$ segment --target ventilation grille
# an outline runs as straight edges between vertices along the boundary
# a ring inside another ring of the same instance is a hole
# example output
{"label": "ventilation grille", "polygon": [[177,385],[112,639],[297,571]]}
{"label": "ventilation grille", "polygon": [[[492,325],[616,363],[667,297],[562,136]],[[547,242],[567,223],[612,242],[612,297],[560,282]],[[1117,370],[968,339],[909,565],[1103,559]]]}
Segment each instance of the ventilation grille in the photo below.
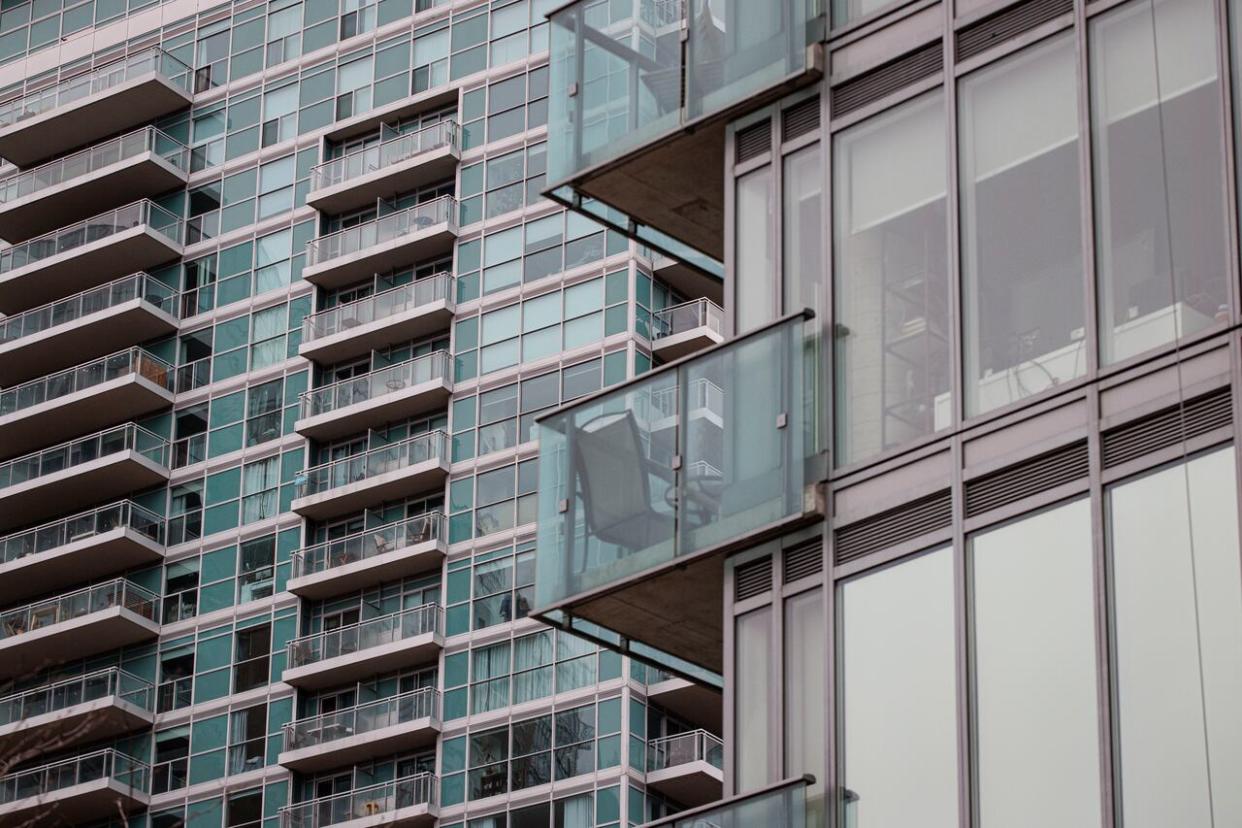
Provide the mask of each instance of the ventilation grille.
{"label": "ventilation grille", "polygon": [[835,533],[835,561],[837,565],[842,565],[874,552],[949,526],[952,519],[952,504],[950,491],[944,490],[842,528]]}
{"label": "ventilation grille", "polygon": [[978,515],[1086,476],[1089,468],[1089,455],[1086,441],[1080,441],[965,483],[965,512],[967,517]]}
{"label": "ventilation grille", "polygon": [[782,140],[787,141],[818,130],[820,121],[819,97],[813,97],[788,108],[782,111]]}
{"label": "ventilation grille", "polygon": [[980,54],[997,44],[1030,30],[1073,10],[1073,0],[1029,0],[984,19],[958,32],[956,40],[957,61],[963,61]]}
{"label": "ventilation grille", "polygon": [[938,41],[842,83],[831,91],[832,117],[839,117],[883,98],[907,86],[937,73],[943,68],[943,45]]}
{"label": "ventilation grille", "polygon": [[822,546],[819,541],[794,548],[785,550],[783,554],[783,582],[789,583],[821,572],[823,567],[822,560]]}
{"label": "ventilation grille", "polygon": [[735,600],[739,601],[759,595],[770,590],[772,586],[772,561],[771,556],[766,556],[760,559],[738,566],[735,571]]}
{"label": "ventilation grille", "polygon": [[739,131],[736,136],[736,162],[741,163],[761,155],[769,151],[771,146],[771,128],[769,119],[768,119]]}
{"label": "ventilation grille", "polygon": [[1105,432],[1102,437],[1104,468],[1112,467],[1157,450],[1180,443],[1184,439],[1189,439],[1229,425],[1232,420],[1232,403],[1230,389],[1226,387],[1185,402],[1184,420],[1181,406],[1168,407],[1141,420]]}

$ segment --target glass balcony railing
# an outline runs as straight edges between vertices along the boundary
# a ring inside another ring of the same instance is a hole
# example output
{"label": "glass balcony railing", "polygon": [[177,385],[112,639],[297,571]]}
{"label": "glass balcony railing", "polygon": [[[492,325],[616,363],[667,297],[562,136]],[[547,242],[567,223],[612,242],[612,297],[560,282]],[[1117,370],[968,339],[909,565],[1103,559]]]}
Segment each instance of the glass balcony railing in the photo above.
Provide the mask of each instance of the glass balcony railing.
{"label": "glass balcony railing", "polygon": [[131,348],[67,370],[36,379],[0,392],[0,416],[4,416],[76,393],[113,380],[132,375],[142,376],[161,388],[172,391],[174,375],[172,366],[139,348]]}
{"label": "glass balcony railing", "polygon": [[122,527],[128,528],[158,543],[163,543],[164,521],[159,515],[131,501],[121,501],[16,533],[0,537],[0,564],[8,564],[25,557],[50,551]]}
{"label": "glass balcony railing", "polygon": [[168,443],[156,434],[134,424],[126,424],[67,442],[8,461],[0,465],[0,490],[62,471],[114,454],[131,450],[162,466],[167,466]]}
{"label": "glass balcony railing", "polygon": [[437,430],[415,436],[393,444],[372,449],[364,453],[336,460],[307,470],[298,487],[297,496],[302,497],[317,494],[352,483],[359,482],[425,462],[445,457],[446,434],[442,431]]}
{"label": "glass balcony railing", "polygon": [[290,805],[280,810],[280,828],[319,828],[363,818],[380,816],[419,805],[436,807],[439,784],[437,777],[429,773],[421,773],[335,795]]}
{"label": "glass balcony railing", "polygon": [[35,717],[68,709],[78,705],[113,696],[150,713],[154,711],[154,689],[152,684],[117,667],[113,667],[72,678],[58,681],[19,692],[0,699],[0,728]]}
{"label": "glass balcony railing", "polygon": [[375,647],[427,634],[443,632],[443,609],[439,604],[430,603],[332,630],[293,639],[288,643],[288,663],[290,667],[299,667],[366,650]]}
{"label": "glass balcony railing", "polygon": [[148,620],[158,621],[159,596],[122,578],[0,613],[0,641],[53,625],[116,607],[123,607]]}
{"label": "glass balcony railing", "polygon": [[706,762],[718,769],[723,769],[723,743],[721,739],[702,729],[652,740],[648,744],[648,772],[657,771],[701,761]]}
{"label": "glass balcony railing", "polygon": [[754,828],[758,826],[779,826],[783,828],[807,828],[815,824],[807,817],[807,787],[815,782],[813,777],[805,776],[781,782],[763,789],[726,799],[647,823],[643,828],[744,828]]}
{"label": "glass balcony railing", "polygon": [[311,175],[311,191],[319,190],[337,185],[404,162],[420,154],[444,147],[458,148],[459,142],[459,129],[455,121],[443,121],[419,130],[347,154],[313,167]]}
{"label": "glass balcony railing", "polygon": [[146,225],[176,245],[180,245],[183,237],[181,220],[171,212],[148,200],[141,200],[0,251],[0,274],[11,272],[137,227]]}
{"label": "glass balcony railing", "polygon": [[652,339],[658,339],[705,327],[717,334],[723,335],[723,310],[709,299],[701,298],[655,311],[652,316]]}
{"label": "glass balcony railing", "polygon": [[345,229],[311,240],[307,245],[307,266],[312,266],[343,257],[356,255],[370,248],[411,235],[440,224],[447,224],[455,230],[458,210],[456,199],[451,196],[443,196],[433,200]]}
{"label": "glass balcony railing", "polygon": [[187,147],[154,127],[146,127],[49,162],[29,170],[0,179],[0,203],[10,203],[147,152],[153,152],[178,169],[188,173],[189,151]]}
{"label": "glass balcony railing", "polygon": [[175,317],[178,313],[177,291],[145,273],[139,272],[45,305],[0,320],[0,345],[37,334],[136,299],[141,299]]}
{"label": "glass balcony railing", "polygon": [[800,313],[669,366],[561,408],[539,420],[539,484],[537,604],[546,610],[581,594],[616,583],[682,557],[713,550],[806,513],[809,486],[822,479],[814,333]]}
{"label": "glass balcony railing", "polygon": [[292,557],[291,577],[296,578],[315,574],[426,542],[446,538],[446,518],[440,511],[433,511],[371,530],[309,546],[294,553]]}
{"label": "glass balcony railing", "polygon": [[434,688],[427,687],[327,714],[294,721],[283,726],[285,751],[319,746],[346,738],[428,718],[438,718],[440,695]]}
{"label": "glass balcony railing", "polygon": [[807,70],[807,47],[822,35],[822,11],[815,0],[777,0],[765,3],[741,0],[709,3],[704,0],[579,0],[551,14],[551,33],[548,180],[552,187],[564,183],[591,168],[620,157],[690,123],[720,112]]}
{"label": "glass balcony railing", "polygon": [[93,781],[109,779],[132,791],[145,794],[149,789],[150,771],[148,765],[114,749],[105,749],[0,777],[0,805],[45,795]]}
{"label": "glass balcony railing", "polygon": [[190,95],[193,70],[177,59],[158,48],[151,48],[99,67],[91,71],[64,80],[51,87],[31,93],[0,105],[0,127],[8,127],[21,121],[73,103],[153,72],[161,75],[174,86]]}
{"label": "glass balcony railing", "polygon": [[453,283],[451,273],[442,273],[378,293],[356,301],[331,308],[306,317],[303,322],[303,342],[310,342],[379,320],[385,319],[430,304],[451,299]]}
{"label": "glass balcony railing", "polygon": [[446,378],[449,374],[449,360],[447,351],[436,351],[408,361],[385,367],[377,370],[305,392],[300,397],[300,417],[305,418],[317,416],[337,411],[432,381]]}

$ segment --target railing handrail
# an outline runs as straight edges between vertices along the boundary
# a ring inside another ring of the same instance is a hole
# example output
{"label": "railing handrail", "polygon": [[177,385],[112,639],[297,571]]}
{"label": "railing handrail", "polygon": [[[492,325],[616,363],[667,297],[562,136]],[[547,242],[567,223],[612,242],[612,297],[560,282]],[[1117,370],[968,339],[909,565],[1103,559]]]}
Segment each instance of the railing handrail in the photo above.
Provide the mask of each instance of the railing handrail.
{"label": "railing handrail", "polygon": [[332,468],[341,464],[357,461],[368,457],[372,454],[394,449],[406,445],[424,441],[430,442],[433,437],[447,438],[446,432],[441,429],[434,429],[429,431],[414,435],[392,443],[371,448],[364,452],[333,460],[310,467],[305,470],[304,474],[308,475],[314,472]]}
{"label": "railing handrail", "polygon": [[[0,261],[0,273],[14,269],[11,263],[19,251],[30,251],[55,239],[60,236],[106,223],[100,220],[121,215],[126,211],[137,209],[140,213],[140,220],[123,230],[149,223],[154,210],[168,215],[169,222],[156,227],[157,231],[181,244],[183,239],[182,227],[184,223],[181,218],[147,198],[143,198],[125,205],[111,209],[12,246],[2,251],[4,256]],[[97,240],[91,239],[63,249],[58,249],[46,255],[25,259],[19,268],[68,251]],[[114,225],[109,233],[102,238],[121,232]],[[169,227],[176,227],[175,238],[166,232]]]}
{"label": "railing handrail", "polygon": [[[71,445],[119,431],[124,431],[128,434],[144,434],[156,441],[156,445],[163,445],[167,447],[168,441],[151,431],[134,423],[128,423],[122,425],[104,429],[20,456],[0,463],[0,469],[12,466],[16,464],[47,453],[63,449]],[[1,489],[4,484],[0,484]]]}
{"label": "railing handrail", "polygon": [[[43,385],[51,385],[59,379],[76,375],[81,372],[86,372],[98,365],[105,365],[123,356],[128,357],[125,370],[119,377],[134,373],[152,380],[160,379],[158,384],[168,390],[173,390],[172,379],[172,365],[138,346],[132,346],[108,355],[4,389],[3,397],[20,399],[23,390]],[[11,411],[0,405],[0,411],[8,413],[55,399],[101,384],[115,378],[101,376],[98,381],[69,390],[54,397],[46,397],[33,401],[28,405],[15,407]],[[143,372],[141,367],[144,360],[149,360],[164,371],[162,378],[152,377]]]}
{"label": "railing handrail", "polygon": [[[127,595],[131,589],[138,597],[154,603],[158,603],[160,596],[150,590],[146,589],[123,577],[113,579],[49,598],[43,599],[14,607],[0,613],[0,619],[20,613],[31,613],[34,609],[47,605],[61,604],[82,595],[89,595],[97,592],[104,593],[109,588],[117,589],[122,596]],[[124,606],[123,602],[112,606]]]}
{"label": "railing handrail", "polygon": [[704,728],[697,728],[692,730],[684,731],[680,733],[653,738],[648,741],[648,746],[657,746],[662,744],[671,742],[702,738],[705,744],[713,743],[716,745],[723,746],[723,740],[719,737]]}
{"label": "railing handrail", "polygon": [[73,677],[54,681],[21,691],[15,692],[0,698],[0,708],[6,704],[31,695],[51,692],[60,687],[65,687],[77,684],[83,684],[93,679],[107,675],[116,675],[118,680],[117,692],[119,696],[119,680],[123,677],[131,679],[147,689],[154,690],[154,684],[118,666],[112,666]]}
{"label": "railing handrail", "polygon": [[89,759],[99,756],[109,755],[122,758],[133,765],[137,769],[149,769],[150,765],[135,758],[131,755],[117,749],[109,747],[70,757],[63,759],[51,761],[39,766],[24,769],[0,776],[0,782],[19,776],[38,773],[59,766],[79,764]]}
{"label": "railing handrail", "polygon": [[10,543],[19,538],[29,535],[36,535],[63,524],[68,524],[112,510],[117,510],[122,514],[117,526],[130,527],[133,514],[139,514],[161,527],[161,542],[164,517],[129,499],[117,501],[26,529],[0,536],[0,563],[7,563],[5,551]]}
{"label": "railing handrail", "polygon": [[[455,142],[457,135],[457,122],[452,119],[447,119],[369,146],[359,148],[336,158],[330,159],[314,166],[311,171],[312,189],[320,188],[349,180],[356,176],[342,176],[337,180],[326,183],[320,181],[329,169],[337,167],[348,168],[348,161],[371,154],[382,155],[385,148],[390,148],[402,142],[416,141],[419,145],[413,154],[420,154]],[[437,143],[422,147],[422,136],[446,130],[449,134]]]}
{"label": "railing handrail", "polygon": [[180,292],[143,271],[139,271],[81,291],[66,297],[54,300],[4,318],[0,320],[0,343],[12,341],[81,319],[81,315],[50,324],[46,327],[6,339],[1,332],[25,319],[52,313],[57,306],[66,306],[94,294],[109,297],[109,301],[96,309],[92,309],[92,313],[112,307],[111,297],[115,288],[133,280],[139,287],[132,296],[125,296],[123,301],[143,300],[155,304],[147,293],[147,287],[153,285],[166,291],[166,295],[160,297],[158,307],[176,318],[180,316],[176,300]]}
{"label": "railing handrail", "polygon": [[[365,539],[380,536],[400,526],[417,522],[423,522],[434,527],[432,539],[444,538],[445,523],[447,519],[442,510],[435,509],[421,514],[408,517],[373,528],[307,546],[295,551],[291,557],[291,577],[298,577],[308,573],[305,561],[312,552],[329,549],[335,546],[343,546],[357,540],[366,550]],[[326,571],[335,567],[330,563],[321,569],[312,570],[312,572]],[[369,558],[373,555],[361,554],[360,559]]]}
{"label": "railing handrail", "polygon": [[437,631],[441,626],[440,622],[444,611],[443,606],[435,602],[430,602],[356,622],[355,623],[290,639],[287,645],[287,649],[292,650],[297,644],[316,640],[327,636],[339,634],[410,614],[426,614],[434,616],[434,622],[430,631]]}
{"label": "railing handrail", "polygon": [[[286,735],[286,746],[288,733],[300,726],[313,725],[346,715],[375,707],[390,706],[418,696],[428,696],[437,700],[441,695],[435,687],[423,687],[383,698],[360,703],[328,713],[324,713],[293,720],[284,724],[281,728]],[[438,712],[433,704],[431,715],[436,716]]]}
{"label": "railing handrail", "polygon": [[368,372],[303,391],[299,395],[300,401],[307,400],[327,392],[369,380],[386,373],[399,373],[401,369],[412,366],[416,363],[437,361],[445,363],[447,368],[448,356],[448,350],[437,350],[413,358],[374,369]]}
{"label": "railing handrail", "polygon": [[[308,264],[315,264],[338,256],[332,256],[321,259],[319,253],[320,246],[351,234],[361,235],[366,228],[380,225],[385,222],[390,223],[401,216],[415,216],[425,213],[435,213],[444,208],[446,220],[452,222],[456,213],[453,207],[458,203],[454,196],[446,194],[427,201],[368,220],[352,226],[321,235],[307,242]],[[408,231],[394,235],[394,238],[407,235]]]}
{"label": "railing handrail", "polygon": [[[450,285],[453,279],[451,271],[442,271],[356,300],[331,307],[306,316],[303,321],[304,341],[310,341],[318,337],[317,324],[334,316],[346,313],[360,308],[367,303],[381,304],[381,300],[401,292],[412,292],[416,299],[418,288],[440,282]],[[437,301],[437,296],[427,302]],[[450,296],[446,288],[445,297]],[[424,303],[415,303],[415,307]]]}
{"label": "railing handrail", "polygon": [[[395,787],[404,782],[416,781],[427,781],[428,801],[435,797],[436,786],[434,783],[437,778],[434,773],[424,771],[382,782],[372,784],[347,791],[327,796],[314,798],[282,806],[279,810],[286,813],[321,803],[346,798],[350,798],[384,788]],[[413,804],[424,804],[417,801]]]}

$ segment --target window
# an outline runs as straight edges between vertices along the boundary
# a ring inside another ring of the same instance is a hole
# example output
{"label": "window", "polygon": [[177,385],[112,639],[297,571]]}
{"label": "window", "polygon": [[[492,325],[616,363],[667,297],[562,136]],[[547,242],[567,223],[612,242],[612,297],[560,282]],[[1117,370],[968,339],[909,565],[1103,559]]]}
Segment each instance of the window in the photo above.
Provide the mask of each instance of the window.
{"label": "window", "polygon": [[[823,655],[827,650],[824,599],[821,589],[815,588],[787,598],[784,603],[784,732],[786,777],[799,772],[815,775],[816,783],[808,789],[808,810],[821,815],[823,807],[823,785],[827,706],[826,675]],[[815,818],[812,824],[823,824],[822,818]]]}
{"label": "window", "polygon": [[155,734],[154,758],[152,765],[152,793],[161,793],[182,788],[187,785],[190,741],[190,728],[188,725],[165,730]]}
{"label": "window", "polygon": [[235,633],[236,645],[234,667],[234,693],[240,692],[269,684],[269,665],[271,634],[270,623]]}
{"label": "window", "polygon": [[247,401],[246,446],[252,446],[279,437],[281,433],[281,418],[283,398],[283,378],[250,388]]}
{"label": "window", "polygon": [[775,263],[772,247],[773,219],[772,169],[770,165],[738,177],[736,184],[736,252],[734,273],[736,321],[736,331],[740,334],[758,327],[776,318],[774,286],[776,282]]}
{"label": "window", "polygon": [[169,564],[165,567],[165,583],[163,596],[163,623],[168,624],[194,617],[197,612],[197,604],[200,568],[198,557]]}
{"label": "window", "polygon": [[276,456],[247,464],[243,467],[242,512],[242,524],[276,517],[277,513],[280,456]]}
{"label": "window", "polygon": [[230,713],[229,722],[229,774],[235,774],[263,768],[265,751],[267,720],[267,705],[266,703]]}
{"label": "window", "polygon": [[245,791],[228,795],[225,828],[247,828],[258,825],[262,818],[262,810],[263,792],[261,788]]}
{"label": "window", "polygon": [[160,670],[157,711],[164,712],[189,706],[192,702],[192,692],[195,661],[193,648],[186,647],[160,653]]}
{"label": "window", "polygon": [[742,791],[755,789],[774,781],[779,772],[779,763],[770,761],[768,746],[770,727],[767,713],[770,709],[771,641],[771,607],[763,607],[736,618],[736,663],[746,668],[737,671],[735,697],[735,790]]}
{"label": "window", "polygon": [[510,642],[506,641],[490,646],[478,648],[471,651],[472,684],[471,689],[471,713],[484,712],[506,706],[509,699]]}
{"label": "window", "polygon": [[273,594],[276,537],[275,534],[243,543],[240,548],[240,573],[238,579],[238,603],[269,597]]}
{"label": "window", "polygon": [[555,780],[565,779],[595,770],[595,756],[594,743],[596,732],[596,710],[594,704],[555,713],[555,748],[554,758]]}
{"label": "window", "polygon": [[823,310],[824,292],[822,282],[823,209],[822,204],[822,148],[816,143],[788,155],[783,160],[783,269],[784,313],[790,313],[809,308],[819,313]]}

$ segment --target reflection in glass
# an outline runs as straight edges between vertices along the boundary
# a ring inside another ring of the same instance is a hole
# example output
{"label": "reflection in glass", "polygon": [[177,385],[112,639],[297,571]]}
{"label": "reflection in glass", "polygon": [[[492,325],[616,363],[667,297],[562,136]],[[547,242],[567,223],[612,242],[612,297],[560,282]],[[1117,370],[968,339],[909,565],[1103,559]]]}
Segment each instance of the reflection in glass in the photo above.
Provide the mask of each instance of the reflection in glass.
{"label": "reflection in glass", "polygon": [[947,248],[945,112],[942,94],[936,92],[838,134],[834,149],[836,343],[839,383],[837,406],[837,463],[850,463],[948,426],[951,419]]}
{"label": "reflection in glass", "polygon": [[1100,332],[1103,362],[1120,361],[1228,319],[1226,218],[1224,204],[1223,120],[1218,77],[1214,3],[1205,0],[1142,1],[1094,18],[1091,26],[1092,114],[1100,291]]}
{"label": "reflection in glass", "polygon": [[1087,500],[1079,500],[978,535],[970,541],[974,599],[975,767],[980,828],[1036,828],[1098,825],[1101,813],[1091,519]]}
{"label": "reflection in glass", "polygon": [[768,753],[769,735],[768,713],[772,702],[769,689],[771,654],[771,607],[764,607],[738,617],[736,621],[736,664],[745,666],[737,671],[735,697],[735,790],[743,792],[761,787],[774,780],[779,770],[779,763],[771,761]]}
{"label": "reflection in glass", "polygon": [[1242,824],[1242,658],[1242,571],[1239,566],[1236,476],[1231,447],[1113,488],[1107,496],[1113,581],[1121,798],[1126,828],[1154,828],[1174,825],[1192,828]]}
{"label": "reflection in glass", "polygon": [[1083,375],[1088,365],[1085,343],[1075,40],[1071,34],[1032,48],[968,76],[961,84],[960,124],[962,257],[967,414],[978,414],[996,409]]}
{"label": "reflection in glass", "polygon": [[771,187],[772,171],[770,164],[737,179],[736,234],[736,264],[734,272],[736,319],[736,331],[740,334],[758,327],[776,318],[775,297],[773,291],[776,275],[771,241],[773,212]]}
{"label": "reflection in glass", "polygon": [[940,549],[846,582],[840,591],[844,802],[847,824],[863,828],[918,825],[922,828],[957,828],[958,802],[955,631],[952,549]]}

